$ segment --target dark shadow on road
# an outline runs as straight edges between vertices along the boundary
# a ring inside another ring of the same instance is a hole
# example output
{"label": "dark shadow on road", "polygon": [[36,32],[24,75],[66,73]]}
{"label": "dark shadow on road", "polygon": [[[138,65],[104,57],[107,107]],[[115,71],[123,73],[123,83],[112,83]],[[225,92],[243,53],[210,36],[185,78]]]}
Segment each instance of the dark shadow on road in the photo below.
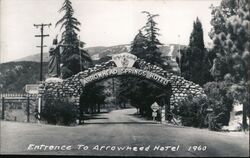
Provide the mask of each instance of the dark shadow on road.
{"label": "dark shadow on road", "polygon": [[101,116],[101,114],[105,113],[110,113],[108,112],[100,112],[102,113],[92,114],[84,114],[84,120],[98,119],[109,119],[106,117]]}
{"label": "dark shadow on road", "polygon": [[157,124],[157,122],[95,122],[91,123],[85,123],[82,125],[87,124]]}
{"label": "dark shadow on road", "polygon": [[84,117],[84,120],[88,120],[97,119],[109,119],[106,117],[97,117],[91,116],[93,117],[89,116],[91,117]]}
{"label": "dark shadow on road", "polygon": [[89,113],[91,112],[85,113],[83,114],[90,115],[96,115],[94,116],[107,113],[110,113],[110,111],[101,111],[102,112]]}
{"label": "dark shadow on road", "polygon": [[140,116],[142,115],[135,113],[133,114],[125,114],[127,115],[135,117],[141,119],[152,120],[152,118]]}

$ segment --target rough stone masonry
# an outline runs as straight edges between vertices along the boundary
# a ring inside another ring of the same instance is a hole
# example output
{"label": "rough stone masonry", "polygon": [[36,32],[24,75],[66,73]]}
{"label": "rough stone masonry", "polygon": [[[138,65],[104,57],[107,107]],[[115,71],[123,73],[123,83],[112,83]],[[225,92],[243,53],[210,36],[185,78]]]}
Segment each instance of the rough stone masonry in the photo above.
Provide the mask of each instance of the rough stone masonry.
{"label": "rough stone masonry", "polygon": [[[50,97],[54,98],[61,97],[68,97],[75,98],[74,100],[78,105],[80,96],[83,91],[84,86],[81,82],[81,80],[85,79],[92,75],[112,69],[117,67],[112,60],[88,69],[77,74],[69,78],[59,81],[46,81],[40,85],[40,89],[39,92],[42,97],[46,98]],[[192,95],[195,97],[205,97],[205,94],[203,90],[199,85],[187,80],[180,76],[175,75],[162,69],[162,68],[152,64],[148,63],[143,60],[138,58],[134,65],[136,65],[135,68],[141,70],[146,71],[161,77],[168,80],[170,82],[172,89],[172,94],[170,100],[170,108],[172,109],[173,107],[178,105],[178,102],[186,99],[188,95]],[[111,77],[117,75],[114,73],[110,73],[104,77]],[[97,82],[98,79],[90,81]],[[151,79],[154,80],[154,78]],[[88,82],[91,83],[93,82]]]}

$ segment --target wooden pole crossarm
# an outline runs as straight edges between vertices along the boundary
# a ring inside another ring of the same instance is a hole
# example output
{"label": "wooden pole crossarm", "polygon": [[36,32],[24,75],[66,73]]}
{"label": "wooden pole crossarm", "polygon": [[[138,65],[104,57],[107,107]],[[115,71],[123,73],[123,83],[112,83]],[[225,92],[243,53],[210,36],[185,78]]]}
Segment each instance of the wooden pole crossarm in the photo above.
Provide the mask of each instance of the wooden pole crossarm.
{"label": "wooden pole crossarm", "polygon": [[50,35],[46,34],[48,35],[35,35],[35,37],[48,37]]}
{"label": "wooden pole crossarm", "polygon": [[[47,45],[43,45],[42,47],[47,47]],[[41,48],[41,46],[37,46],[35,47]]]}
{"label": "wooden pole crossarm", "polygon": [[40,48],[41,48],[40,63],[40,81],[42,81],[42,75],[43,71],[42,73],[43,69],[43,48],[47,46],[44,46],[43,43],[43,39],[44,37],[48,37],[49,36],[48,34],[44,35],[44,27],[46,26],[50,27],[51,25],[51,23],[47,24],[43,24],[43,23],[41,24],[35,24],[33,25],[37,28],[40,27],[41,29],[41,34],[39,35],[35,35],[35,37],[40,37],[41,39],[41,43]]}

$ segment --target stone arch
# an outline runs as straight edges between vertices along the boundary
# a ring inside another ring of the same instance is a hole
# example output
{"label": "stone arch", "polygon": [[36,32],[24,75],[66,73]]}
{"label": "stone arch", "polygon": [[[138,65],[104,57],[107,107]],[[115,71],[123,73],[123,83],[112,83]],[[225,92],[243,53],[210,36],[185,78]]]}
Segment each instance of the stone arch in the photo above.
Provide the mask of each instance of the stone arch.
{"label": "stone arch", "polygon": [[98,81],[105,78],[122,75],[133,75],[154,81],[155,82],[162,85],[163,87],[170,84],[172,92],[170,99],[170,109],[174,108],[174,106],[177,106],[179,101],[186,99],[188,95],[192,95],[196,97],[205,96],[203,89],[198,85],[190,81],[184,79],[183,77],[175,75],[174,74],[162,69],[161,67],[145,62],[143,59],[136,58],[134,62],[132,67],[118,67],[119,63],[118,64],[113,60],[95,66],[79,73],[71,77],[64,80],[56,81],[57,82],[46,81],[40,85],[40,95],[45,98],[52,97],[70,97],[78,106],[79,102],[80,96],[83,91],[84,86],[90,83]]}

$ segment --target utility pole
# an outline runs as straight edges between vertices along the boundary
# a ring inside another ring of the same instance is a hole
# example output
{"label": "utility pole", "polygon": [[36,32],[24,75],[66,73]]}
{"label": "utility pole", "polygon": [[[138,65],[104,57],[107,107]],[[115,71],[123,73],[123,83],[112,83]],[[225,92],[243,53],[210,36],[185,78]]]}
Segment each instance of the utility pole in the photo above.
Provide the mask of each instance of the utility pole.
{"label": "utility pole", "polygon": [[42,77],[43,63],[43,47],[46,47],[46,45],[43,45],[43,39],[44,37],[48,37],[50,35],[46,34],[48,35],[44,35],[44,27],[46,26],[50,27],[51,25],[51,23],[47,24],[43,24],[44,23],[40,24],[34,24],[34,25],[37,29],[39,26],[41,30],[41,34],[39,35],[35,35],[35,37],[40,37],[41,39],[41,45],[36,47],[42,48],[41,49],[40,62],[40,81],[42,81]]}
{"label": "utility pole", "polygon": [[79,50],[80,62],[79,60],[80,64],[80,72],[82,72],[82,63],[81,50],[81,46],[80,35],[79,38],[79,45],[78,43]]}

